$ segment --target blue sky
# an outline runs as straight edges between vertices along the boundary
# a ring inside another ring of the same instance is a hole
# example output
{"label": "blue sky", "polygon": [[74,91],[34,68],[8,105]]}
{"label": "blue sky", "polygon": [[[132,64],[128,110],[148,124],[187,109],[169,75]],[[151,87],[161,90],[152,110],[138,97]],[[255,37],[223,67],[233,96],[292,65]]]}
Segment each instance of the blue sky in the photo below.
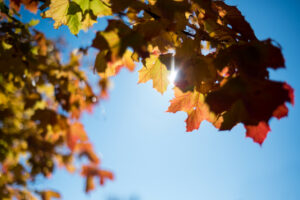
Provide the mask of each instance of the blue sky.
{"label": "blue sky", "polygon": [[[254,29],[259,39],[271,38],[281,44],[286,61],[287,70],[272,71],[271,78],[278,80],[285,80],[294,87],[296,99],[295,106],[289,106],[290,110],[289,116],[281,120],[272,119],[270,124],[272,129],[262,147],[254,143],[249,138],[245,138],[245,132],[243,127],[239,125],[229,132],[219,132],[208,123],[202,123],[200,129],[191,133],[185,133],[185,113],[170,114],[165,112],[173,95],[171,86],[163,96],[154,90],[151,83],[137,85],[138,76],[137,72],[133,73],[123,70],[114,80],[114,88],[110,92],[110,97],[108,101],[101,102],[92,115],[85,115],[82,120],[97,151],[102,157],[102,166],[113,171],[115,175],[115,180],[110,182],[87,195],[84,192],[84,181],[81,176],[67,173],[63,170],[57,170],[52,179],[48,180],[40,180],[37,184],[42,187],[47,187],[61,191],[64,200],[98,200],[110,197],[117,197],[121,200],[137,199],[144,200],[199,200],[203,199],[216,200],[296,200],[300,199],[300,134],[299,127],[300,103],[298,99],[300,88],[299,68],[300,0],[231,0],[226,2],[232,5],[237,5]],[[44,31],[50,37],[54,38],[60,35],[66,38],[69,43],[65,51],[77,46],[90,44],[94,36],[94,31],[104,27],[104,21],[98,24],[88,33],[81,32],[78,37],[72,36],[66,27],[53,31],[51,20],[42,20],[38,28]],[[84,63],[91,66],[95,57],[93,53]],[[93,73],[89,77],[93,79]]]}

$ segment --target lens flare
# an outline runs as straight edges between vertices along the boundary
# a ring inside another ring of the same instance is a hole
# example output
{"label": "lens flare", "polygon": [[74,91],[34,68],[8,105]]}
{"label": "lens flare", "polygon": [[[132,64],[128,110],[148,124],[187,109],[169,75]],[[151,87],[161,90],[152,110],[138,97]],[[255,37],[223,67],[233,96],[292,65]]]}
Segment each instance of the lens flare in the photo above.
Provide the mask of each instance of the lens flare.
{"label": "lens flare", "polygon": [[171,68],[170,73],[168,77],[168,79],[171,85],[174,86],[175,82],[178,72],[179,71],[175,70],[175,62],[174,55],[171,60]]}

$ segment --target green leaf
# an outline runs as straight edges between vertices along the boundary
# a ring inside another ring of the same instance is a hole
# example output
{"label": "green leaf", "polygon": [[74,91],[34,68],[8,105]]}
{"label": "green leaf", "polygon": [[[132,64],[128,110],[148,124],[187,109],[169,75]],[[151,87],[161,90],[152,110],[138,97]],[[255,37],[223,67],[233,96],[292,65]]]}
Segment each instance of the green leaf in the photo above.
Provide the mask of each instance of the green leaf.
{"label": "green leaf", "polygon": [[67,25],[69,28],[72,34],[77,35],[81,29],[86,30],[92,26],[93,24],[97,22],[97,17],[107,16],[112,14],[110,9],[108,5],[100,0],[75,0],[71,1],[67,0],[52,0],[50,4],[50,9],[45,12],[43,16],[47,18],[51,18],[55,21],[54,28],[58,28],[62,25]]}

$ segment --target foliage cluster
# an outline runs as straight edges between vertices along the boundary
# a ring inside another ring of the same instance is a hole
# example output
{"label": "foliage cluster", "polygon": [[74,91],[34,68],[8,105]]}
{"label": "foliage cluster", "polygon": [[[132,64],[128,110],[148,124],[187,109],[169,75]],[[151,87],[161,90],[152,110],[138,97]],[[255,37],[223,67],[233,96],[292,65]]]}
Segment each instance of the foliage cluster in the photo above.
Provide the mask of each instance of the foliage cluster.
{"label": "foliage cluster", "polygon": [[[122,67],[133,71],[137,62],[143,63],[143,67],[139,71],[139,84],[152,80],[154,89],[163,94],[170,83],[168,77],[177,71],[178,75],[174,83],[174,97],[167,111],[174,113],[180,111],[187,112],[186,131],[198,129],[202,120],[207,120],[220,130],[230,130],[238,123],[244,124],[247,136],[252,138],[257,143],[262,144],[270,130],[268,123],[272,117],[281,118],[287,116],[288,110],[286,103],[294,103],[293,89],[287,83],[270,80],[268,70],[281,68],[285,66],[281,48],[271,39],[259,40],[249,24],[235,6],[230,6],[220,0],[44,0],[11,0],[7,2],[0,0],[0,18],[0,137],[0,196],[5,198],[34,199],[33,191],[44,199],[61,196],[55,191],[35,191],[27,189],[29,180],[33,180],[39,175],[50,176],[56,166],[63,166],[70,171],[75,171],[74,160],[85,156],[87,163],[82,166],[81,174],[86,177],[86,192],[94,188],[94,178],[98,177],[102,185],[106,179],[114,179],[111,172],[101,169],[99,159],[94,152],[83,126],[79,121],[82,112],[92,110],[94,105],[107,94],[107,88],[110,78],[117,75]],[[88,30],[102,16],[109,22],[105,30],[97,32],[90,48],[95,48],[99,50],[95,60],[94,69],[100,77],[101,94],[95,94],[86,75],[80,67],[80,53],[72,53],[69,63],[61,64],[59,52],[54,43],[46,39],[44,34],[21,22],[19,10],[22,5],[32,13],[41,13],[43,18],[50,18],[54,20],[54,29],[66,24],[72,34],[76,35],[82,30]]]}

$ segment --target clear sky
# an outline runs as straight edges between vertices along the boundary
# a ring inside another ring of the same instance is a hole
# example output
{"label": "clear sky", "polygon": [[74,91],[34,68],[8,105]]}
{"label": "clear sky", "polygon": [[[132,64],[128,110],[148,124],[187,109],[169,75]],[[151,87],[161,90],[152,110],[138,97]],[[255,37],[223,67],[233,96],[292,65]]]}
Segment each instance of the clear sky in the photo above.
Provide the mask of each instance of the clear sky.
{"label": "clear sky", "polygon": [[[173,95],[171,86],[163,96],[152,88],[152,83],[137,85],[138,76],[137,72],[133,73],[123,70],[114,80],[114,87],[110,92],[110,99],[101,103],[95,110],[93,115],[85,115],[82,119],[88,133],[95,146],[96,150],[102,157],[102,166],[113,171],[115,175],[115,180],[110,182],[87,195],[84,192],[84,179],[77,175],[71,175],[62,170],[57,170],[52,179],[48,180],[40,180],[37,184],[43,188],[47,187],[60,190],[65,200],[100,200],[104,199],[137,200],[267,200],[300,200],[300,127],[300,111],[299,107],[300,87],[299,49],[300,43],[300,0],[228,0],[227,3],[238,6],[255,31],[259,39],[266,39],[270,37],[281,44],[286,61],[287,70],[279,70],[270,74],[272,78],[278,80],[287,80],[295,90],[296,101],[294,107],[289,106],[290,110],[289,116],[279,121],[275,119],[271,120],[271,131],[261,147],[245,136],[244,128],[239,125],[229,132],[219,132],[208,123],[202,123],[200,129],[191,133],[185,133],[185,113],[170,114],[165,112]],[[50,37],[54,38],[60,35],[66,38],[69,43],[65,51],[77,46],[89,44],[94,37],[95,30],[99,30],[106,25],[103,21],[95,26],[92,31],[87,33],[81,32],[78,37],[72,36],[66,27],[53,31],[51,20],[43,20],[38,27]],[[91,66],[95,57],[93,52],[84,63]],[[96,75],[90,74],[91,79]]]}

